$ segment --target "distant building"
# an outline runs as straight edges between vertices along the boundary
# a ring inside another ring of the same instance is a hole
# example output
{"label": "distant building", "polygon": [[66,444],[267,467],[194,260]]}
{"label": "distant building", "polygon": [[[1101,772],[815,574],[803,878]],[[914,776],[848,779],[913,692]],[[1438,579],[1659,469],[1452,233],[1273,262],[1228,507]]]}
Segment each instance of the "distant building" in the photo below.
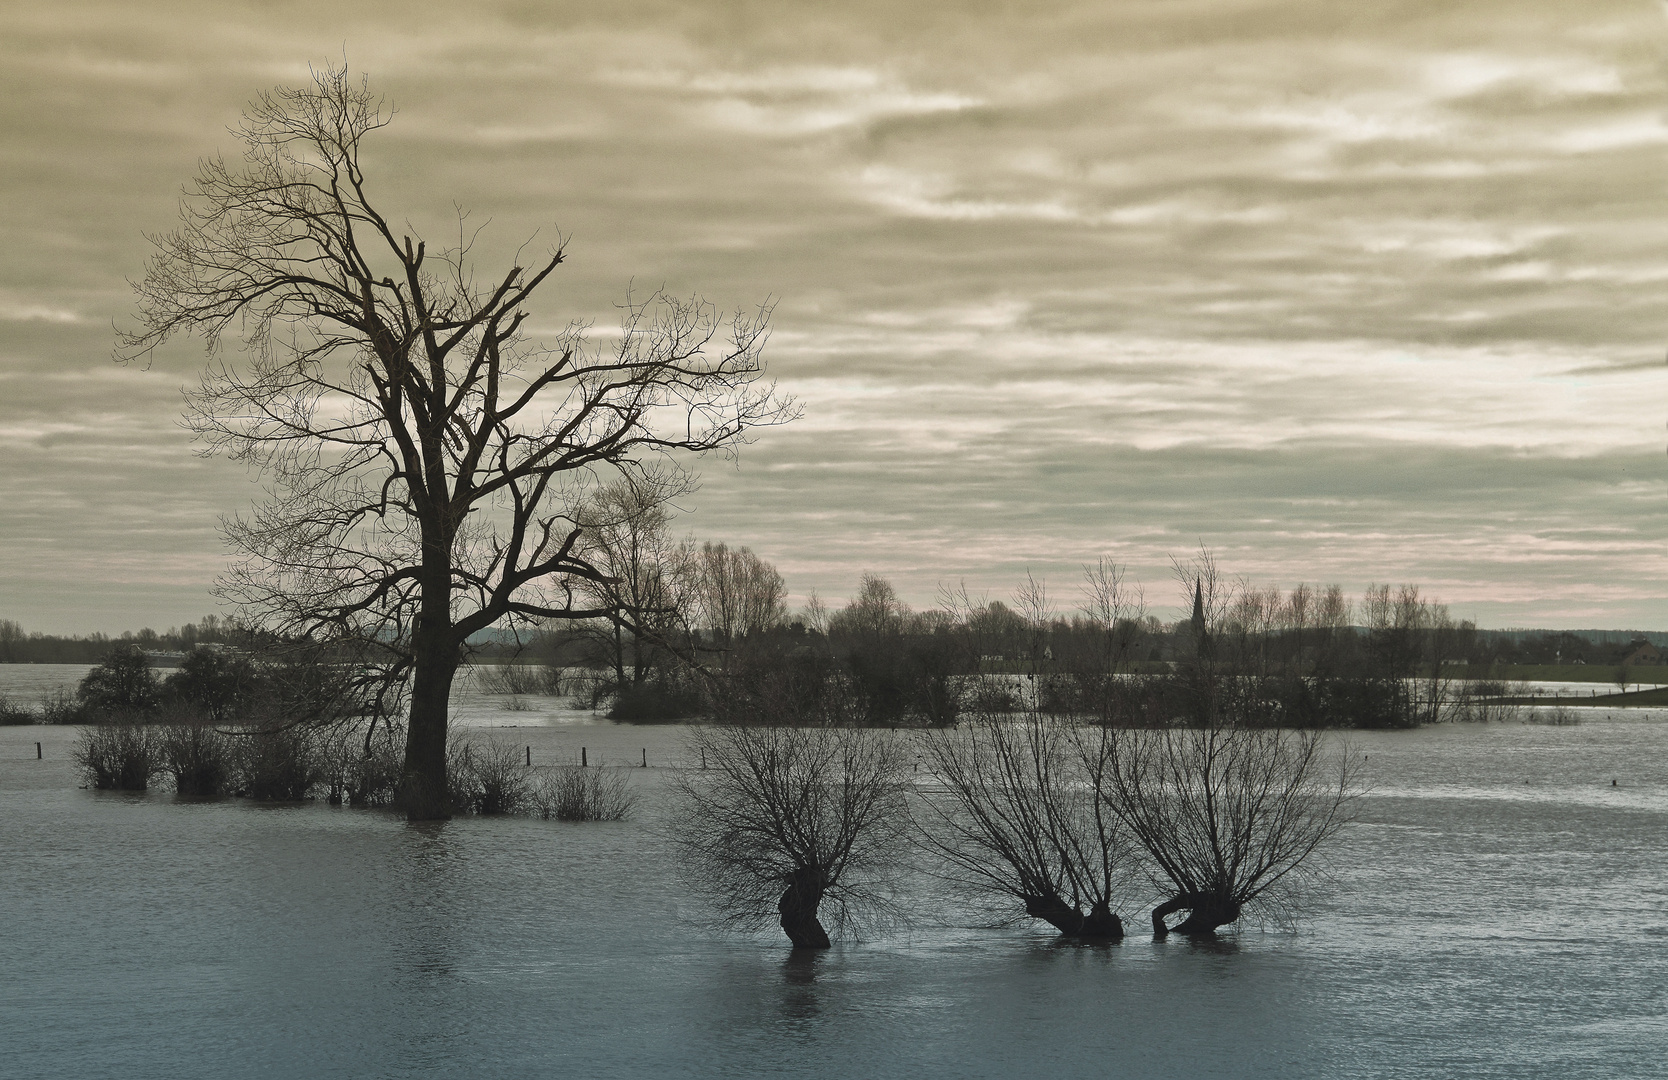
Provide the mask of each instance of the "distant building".
{"label": "distant building", "polygon": [[1657,646],[1645,641],[1638,641],[1622,661],[1623,665],[1661,665],[1664,661],[1663,652]]}

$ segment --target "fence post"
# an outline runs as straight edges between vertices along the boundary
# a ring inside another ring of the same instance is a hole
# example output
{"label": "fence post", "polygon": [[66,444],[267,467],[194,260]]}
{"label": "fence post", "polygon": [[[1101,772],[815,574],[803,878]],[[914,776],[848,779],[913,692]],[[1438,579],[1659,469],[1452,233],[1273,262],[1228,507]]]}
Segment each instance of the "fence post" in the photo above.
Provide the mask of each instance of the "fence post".
{"label": "fence post", "polygon": [[642,767],[646,768],[647,764],[646,757],[646,747],[642,749]]}
{"label": "fence post", "polygon": [[581,747],[581,763],[582,767],[588,767],[587,756],[587,751],[585,747]]}
{"label": "fence post", "polygon": [[531,767],[531,748],[529,744],[526,748],[526,767]]}
{"label": "fence post", "polygon": [[42,743],[38,741],[36,742],[37,754],[37,760],[41,760],[43,758],[42,747]]}

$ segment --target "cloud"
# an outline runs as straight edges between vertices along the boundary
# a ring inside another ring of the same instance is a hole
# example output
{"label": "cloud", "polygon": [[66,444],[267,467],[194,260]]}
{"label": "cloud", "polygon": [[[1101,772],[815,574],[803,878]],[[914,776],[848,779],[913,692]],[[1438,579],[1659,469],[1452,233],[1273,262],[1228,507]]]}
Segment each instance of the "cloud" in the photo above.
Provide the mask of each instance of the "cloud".
{"label": "cloud", "polygon": [[52,569],[0,578],[0,614],[34,627],[108,628],[200,616],[223,556],[212,523],[259,495],[239,466],[199,459],[178,423],[179,393],[203,362],[194,342],[163,349],[148,373],[109,365],[110,324],[127,318],[150,233],[167,228],[198,157],[236,149],[226,131],[252,93],[344,55],[372,75],[401,111],[367,152],[375,191],[402,227],[432,238],[456,235],[455,201],[489,224],[475,250],[485,273],[508,263],[528,235],[571,237],[570,258],[530,314],[552,336],[576,319],[610,328],[628,283],[708,296],[727,309],[777,297],[771,372],[807,406],[804,422],[763,434],[736,470],[714,463],[688,524],[781,561],[794,591],[844,595],[863,568],[892,572],[917,604],[952,577],[1000,591],[1029,566],[1068,586],[1079,562],[1110,551],[1164,591],[1164,553],[1212,542],[1232,570],[1268,580],[1417,580],[1495,622],[1650,622],[1668,584],[1660,555],[1664,433],[1658,382],[1668,318],[1659,296],[1668,271],[1659,179],[1664,127],[1657,13],[1615,0],[1574,7],[1549,1],[1362,7],[1318,1],[981,8],[943,5],[508,4],[347,8],[307,2],[266,11],[189,2],[164,9],[75,0],[18,14],[0,87],[9,164],[0,256],[0,541],[17,564]]}
{"label": "cloud", "polygon": [[21,298],[0,294],[0,320],[15,322],[39,322],[59,324],[76,324],[84,321],[81,315],[69,309],[26,300]]}

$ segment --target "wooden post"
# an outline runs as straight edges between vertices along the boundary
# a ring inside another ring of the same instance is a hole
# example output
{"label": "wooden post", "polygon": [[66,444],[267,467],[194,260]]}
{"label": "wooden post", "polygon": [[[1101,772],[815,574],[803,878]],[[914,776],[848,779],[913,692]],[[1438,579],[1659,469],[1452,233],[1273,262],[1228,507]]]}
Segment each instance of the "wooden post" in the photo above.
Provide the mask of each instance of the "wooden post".
{"label": "wooden post", "polygon": [[37,760],[41,760],[43,756],[42,751],[42,746],[41,742],[37,741],[36,743],[37,751]]}
{"label": "wooden post", "polygon": [[529,744],[526,748],[526,767],[531,767],[531,749]]}
{"label": "wooden post", "polygon": [[647,764],[646,757],[646,747],[642,749],[642,767],[646,768]]}
{"label": "wooden post", "polygon": [[587,751],[585,747],[581,747],[581,763],[582,767],[588,767],[587,756]]}
{"label": "wooden post", "polygon": [[701,749],[701,767],[703,770],[707,770],[707,765],[705,749],[703,746]]}

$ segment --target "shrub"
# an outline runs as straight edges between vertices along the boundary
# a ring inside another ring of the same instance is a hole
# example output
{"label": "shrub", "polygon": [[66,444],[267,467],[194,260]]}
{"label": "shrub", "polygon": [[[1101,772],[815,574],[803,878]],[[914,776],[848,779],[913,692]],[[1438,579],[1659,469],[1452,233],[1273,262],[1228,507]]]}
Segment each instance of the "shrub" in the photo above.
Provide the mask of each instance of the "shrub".
{"label": "shrub", "polygon": [[1575,726],[1581,724],[1582,719],[1580,714],[1568,706],[1560,703],[1548,708],[1538,708],[1531,710],[1528,719],[1530,723],[1553,726]]}
{"label": "shrub", "polygon": [[700,698],[690,689],[666,683],[655,682],[640,685],[624,686],[615,691],[613,703],[607,714],[608,719],[631,722],[672,722],[692,716],[700,711]]}
{"label": "shrub", "polygon": [[236,766],[235,794],[264,801],[297,801],[307,798],[323,776],[321,757],[313,743],[312,733],[299,725],[291,727],[248,731],[238,735],[234,758]]}
{"label": "shrub", "polygon": [[73,756],[91,786],[99,790],[144,791],[159,768],[156,740],[151,730],[133,721],[121,721],[82,727]]}
{"label": "shrub", "polygon": [[83,725],[96,723],[94,711],[68,691],[61,689],[53,693],[46,694],[42,696],[39,722],[51,725]]}
{"label": "shrub", "polygon": [[234,748],[232,738],[211,726],[200,722],[182,721],[166,725],[159,734],[161,769],[172,776],[176,792],[184,796],[214,797],[226,794],[233,780]]}
{"label": "shrub", "polygon": [[475,669],[476,684],[482,692],[489,694],[560,696],[563,692],[564,682],[561,669],[547,665],[510,662],[502,664],[482,664]]}
{"label": "shrub", "polygon": [[627,770],[568,765],[542,771],[531,793],[532,808],[541,818],[573,822],[618,821],[627,818],[635,805],[637,797],[630,789]]}
{"label": "shrub", "polygon": [[10,726],[32,724],[38,720],[36,715],[23,707],[15,704],[5,694],[0,694],[0,726]]}
{"label": "shrub", "polygon": [[528,775],[518,746],[492,739],[482,745],[472,744],[461,736],[454,739],[449,753],[448,778],[453,805],[457,811],[488,815],[517,814],[531,806],[532,796]]}
{"label": "shrub", "polygon": [[403,729],[382,723],[366,737],[357,726],[335,730],[322,744],[321,767],[330,803],[337,806],[344,802],[357,807],[390,805],[394,801],[403,766]]}
{"label": "shrub", "polygon": [[1013,682],[1005,676],[996,675],[978,677],[972,680],[969,705],[972,712],[983,715],[1014,713],[1022,710],[1025,706]]}

